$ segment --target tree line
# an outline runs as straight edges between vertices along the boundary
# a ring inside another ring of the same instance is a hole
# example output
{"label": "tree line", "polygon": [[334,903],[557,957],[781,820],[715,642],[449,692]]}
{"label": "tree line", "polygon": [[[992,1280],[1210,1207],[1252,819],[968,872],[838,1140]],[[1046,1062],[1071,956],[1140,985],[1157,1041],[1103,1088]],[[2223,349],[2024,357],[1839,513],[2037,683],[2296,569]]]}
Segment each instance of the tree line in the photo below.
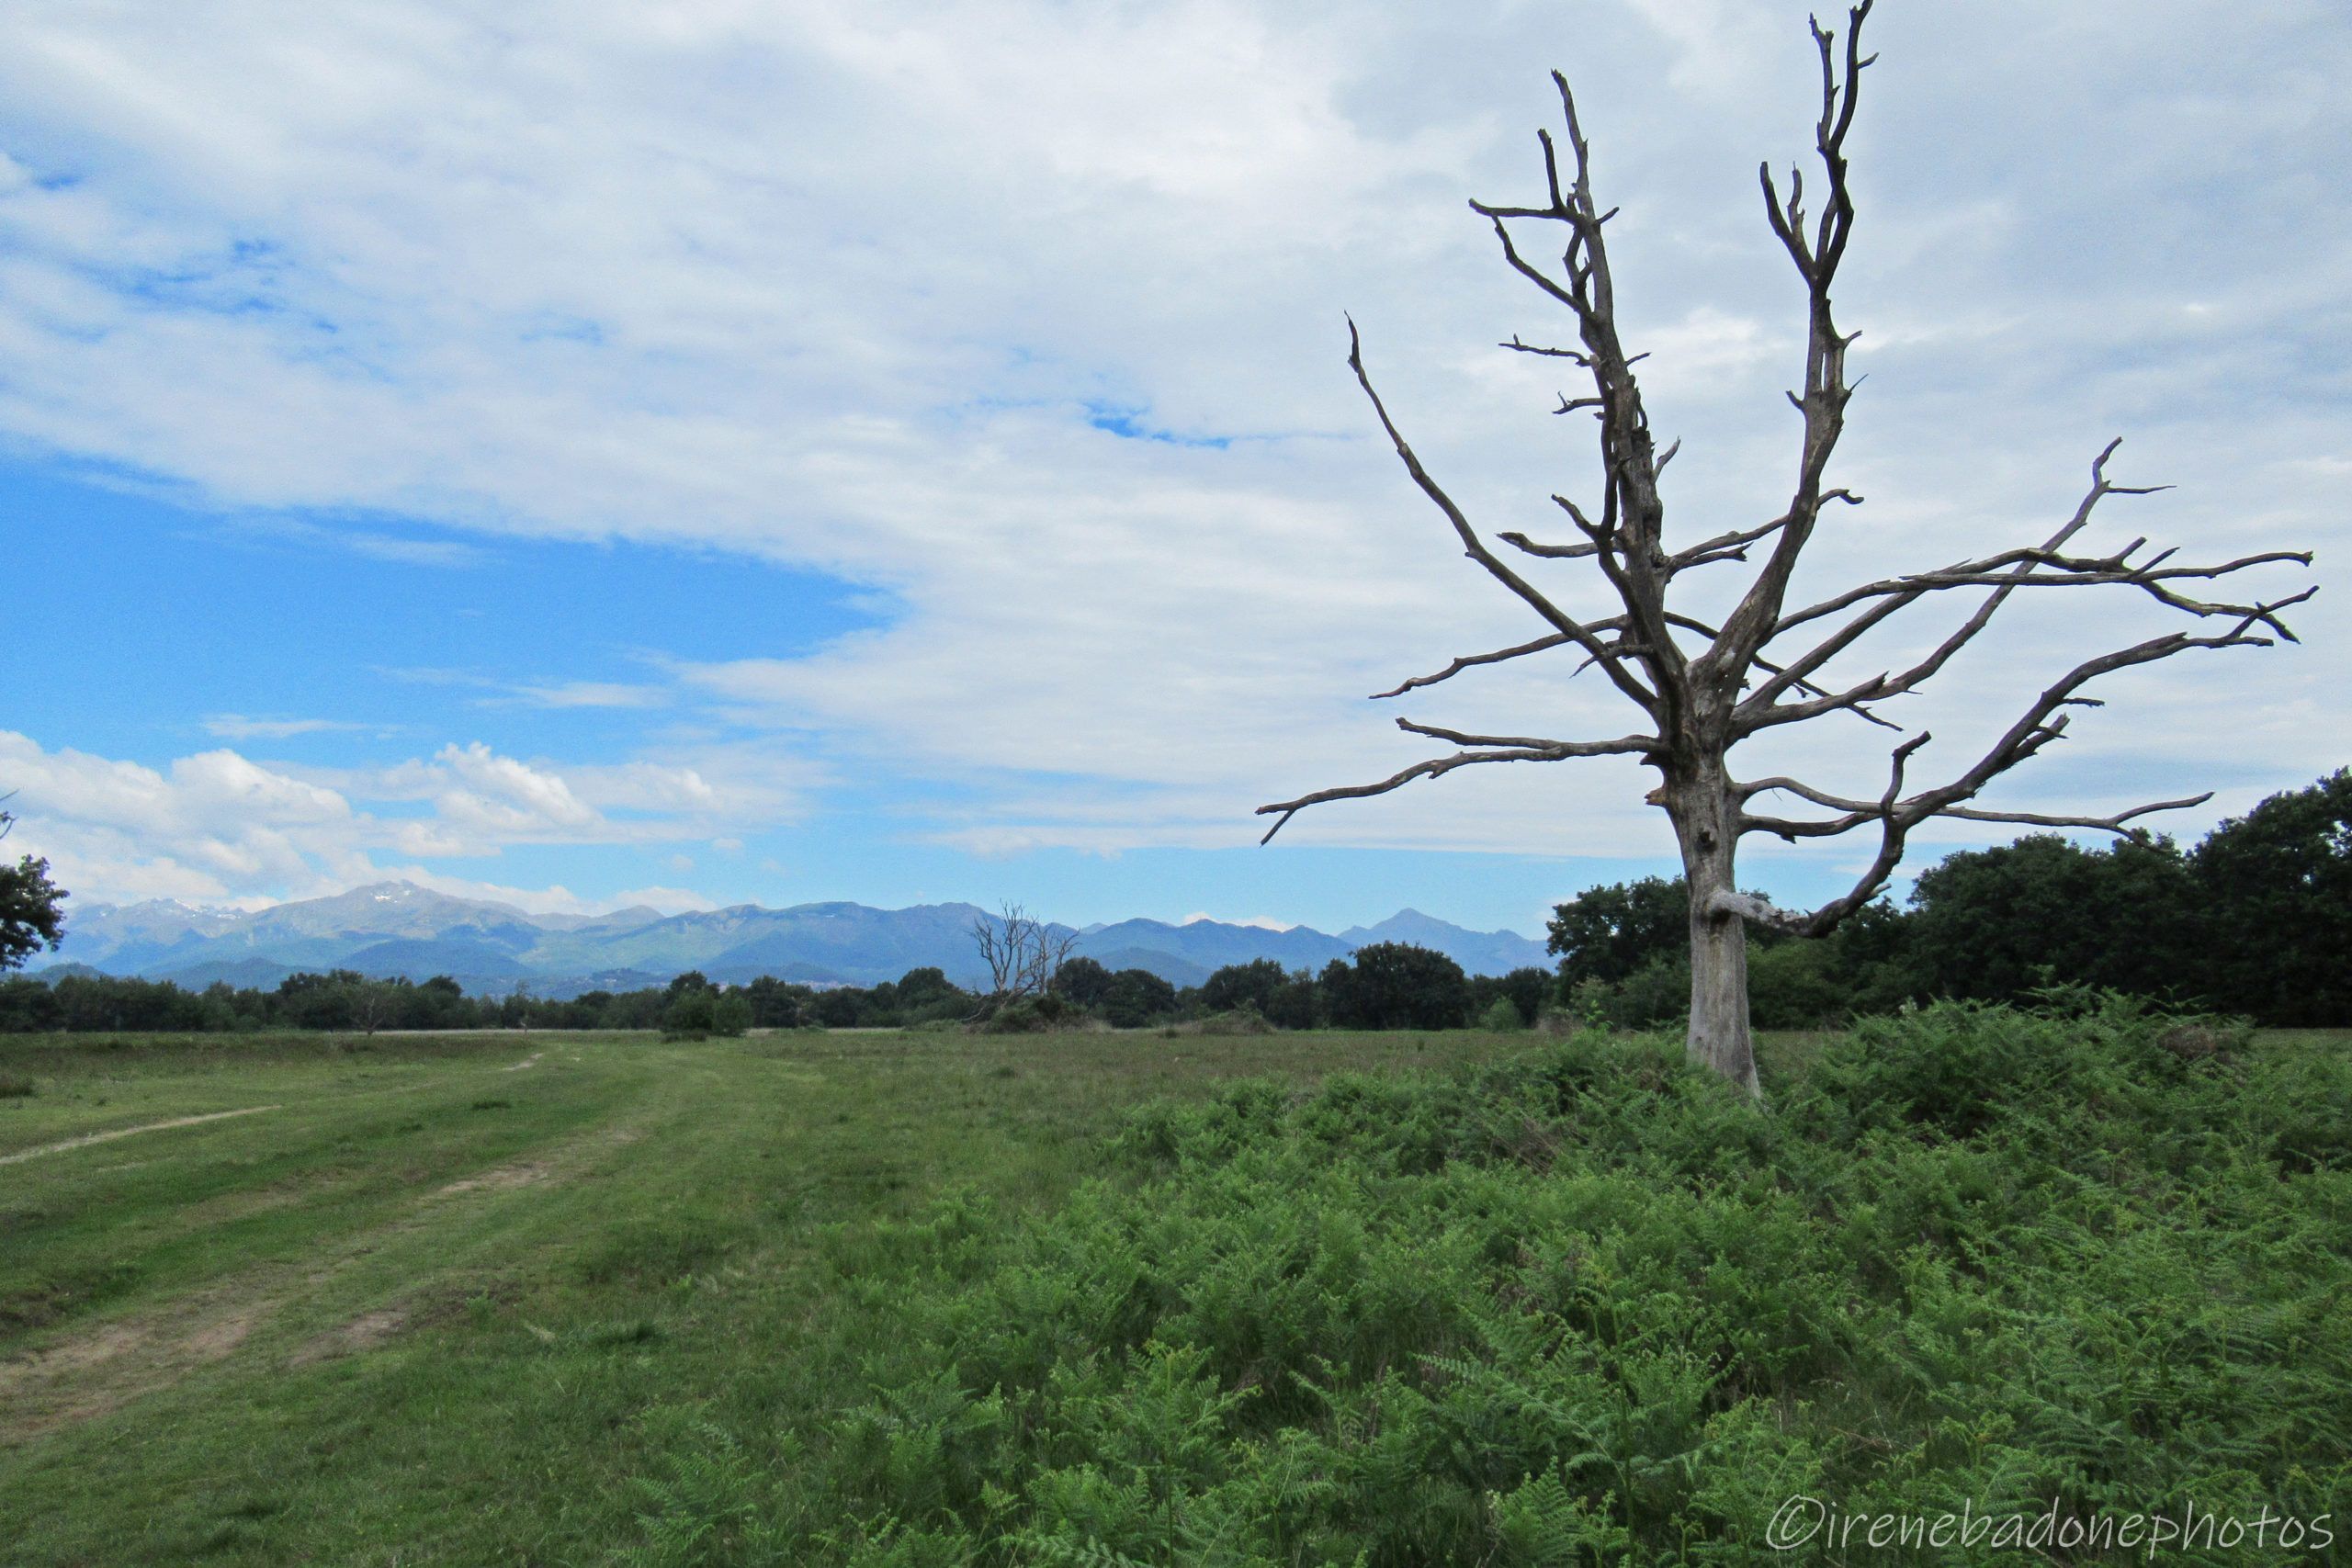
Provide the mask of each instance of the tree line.
{"label": "tree line", "polygon": [[[1759,931],[1748,959],[1750,999],[1758,1027],[1810,1028],[1940,998],[2010,1002],[2052,984],[2086,985],[2241,1015],[2273,1027],[2352,1026],[2352,774],[2341,769],[2305,789],[2275,795],[2185,851],[2167,838],[2124,839],[2105,849],[2086,849],[2054,834],[2030,835],[2003,846],[1955,853],[1919,874],[1903,908],[1877,900],[1826,938],[1799,940]],[[1551,951],[1560,955],[1562,997],[1573,1010],[1632,1027],[1668,1022],[1688,1005],[1687,897],[1681,880],[1648,879],[1594,889],[1558,908],[1549,928]]]}
{"label": "tree line", "polygon": [[516,991],[503,996],[469,996],[450,977],[379,979],[347,970],[292,975],[270,989],[215,984],[193,990],[171,981],[75,972],[51,980],[21,976],[0,981],[0,1032],[246,1032],[278,1030],[332,1032],[439,1030],[659,1030],[676,1035],[740,1034],[749,1028],[900,1028],[978,1022],[1001,1030],[1046,1029],[1096,1021],[1111,1028],[1140,1028],[1244,1010],[1285,1027],[1458,1028],[1508,995],[1514,1022],[1532,1021],[1556,987],[1549,971],[1528,967],[1507,978],[1469,977],[1445,955],[1401,944],[1376,944],[1327,965],[1319,976],[1264,960],[1221,968],[1203,985],[1181,987],[1142,968],[1110,971],[1091,957],[1064,961],[1039,998],[990,1011],[989,993],[959,987],[938,967],[915,967],[896,982],[820,988],[763,976],[740,987],[716,984],[698,972],[681,974],[665,986],[619,992],[595,990],[565,1000]]}

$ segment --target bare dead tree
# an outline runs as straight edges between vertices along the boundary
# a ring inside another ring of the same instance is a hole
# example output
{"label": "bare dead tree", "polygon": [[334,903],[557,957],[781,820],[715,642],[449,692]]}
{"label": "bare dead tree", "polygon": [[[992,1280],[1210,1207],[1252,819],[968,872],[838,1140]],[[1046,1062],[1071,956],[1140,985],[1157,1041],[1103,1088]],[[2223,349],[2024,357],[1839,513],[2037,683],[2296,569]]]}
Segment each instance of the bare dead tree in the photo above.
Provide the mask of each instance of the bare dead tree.
{"label": "bare dead tree", "polygon": [[991,980],[986,1010],[991,1011],[1016,999],[1043,993],[1078,940],[1077,932],[1058,931],[1041,920],[1029,917],[1022,905],[1007,903],[994,919],[985,915],[974,921],[970,930]]}
{"label": "bare dead tree", "polygon": [[379,980],[364,980],[355,989],[352,998],[352,1017],[354,1024],[370,1037],[393,1017],[395,997],[391,985]]}
{"label": "bare dead tree", "polygon": [[[2151,493],[2108,478],[2114,441],[2092,462],[2089,488],[2069,517],[2042,541],[1865,584],[1797,609],[1785,604],[1792,575],[1828,507],[1862,501],[1827,478],[1850,395],[1846,356],[1856,337],[1836,324],[1830,294],[1854,224],[1846,148],[1866,66],[1858,40],[1871,1],[1851,6],[1844,39],[1810,23],[1821,64],[1821,113],[1815,140],[1826,186],[1819,216],[1807,222],[1802,169],[1792,169],[1784,198],[1768,164],[1759,172],[1768,220],[1807,291],[1809,325],[1803,391],[1787,394],[1803,420],[1796,485],[1778,517],[1676,547],[1668,543],[1660,478],[1678,446],[1657,449],[1634,368],[1619,333],[1603,210],[1593,194],[1589,152],[1566,80],[1554,73],[1566,125],[1566,165],[1549,131],[1538,131],[1548,190],[1542,206],[1469,205],[1491,224],[1506,263],[1572,318],[1579,347],[1542,346],[1512,338],[1502,349],[1566,361],[1589,376],[1590,390],[1560,397],[1559,413],[1589,411],[1597,421],[1602,473],[1598,510],[1552,496],[1580,538],[1548,544],[1509,531],[1496,536],[1524,558],[1590,560],[1615,605],[1598,619],[1571,615],[1498,554],[1417,457],[1374,389],[1351,319],[1349,364],[1409,478],[1446,518],[1468,555],[1549,628],[1527,643],[1464,658],[1377,695],[1389,698],[1446,681],[1466,670],[1563,649],[1605,677],[1644,716],[1645,728],[1615,739],[1582,741],[1464,733],[1398,718],[1399,728],[1461,747],[1376,783],[1321,790],[1258,808],[1277,818],[1265,840],[1309,805],[1379,795],[1476,764],[1634,756],[1662,775],[1648,799],[1672,820],[1690,891],[1692,984],[1688,1054],[1755,1093],[1758,1088],[1748,1021],[1745,932],[1749,922],[1804,935],[1824,934],[1883,889],[1912,830],[1932,818],[2136,833],[2136,819],[2211,797],[2163,801],[2107,815],[2050,815],[1971,806],[1988,783],[2065,735],[2071,708],[2100,705],[2081,690],[2097,677],[2195,649],[2265,647],[2293,637],[2278,614],[2316,591],[2237,604],[2196,598],[2193,586],[2270,563],[2311,563],[2308,552],[2269,551],[2211,566],[2172,564],[2173,550],[2144,554],[2144,539],[2103,555],[2070,549],[2105,497]],[[1928,734],[1909,735],[1894,747],[1886,785],[1874,796],[1839,795],[1787,776],[1737,779],[1729,756],[1743,740],[1781,726],[1842,714],[1902,731],[1878,706],[1917,690],[1984,630],[2003,604],[2020,591],[2122,584],[2218,629],[2169,632],[2083,661],[2052,681],[1977,760],[1943,784],[1916,788],[1906,775]],[[1738,888],[1734,867],[1739,840],[1759,831],[1792,840],[1875,829],[1878,852],[1849,892],[1811,911],[1784,910]],[[1909,666],[1841,682],[1827,668],[1896,614],[1947,593],[1984,591],[1951,635]],[[1669,608],[1668,589],[1682,573],[1749,558],[1762,552],[1751,581],[1718,626]],[[1556,274],[1526,259],[1515,226],[1549,223],[1566,233]],[[1771,815],[1758,808],[1763,795],[1793,796],[1804,815]]]}

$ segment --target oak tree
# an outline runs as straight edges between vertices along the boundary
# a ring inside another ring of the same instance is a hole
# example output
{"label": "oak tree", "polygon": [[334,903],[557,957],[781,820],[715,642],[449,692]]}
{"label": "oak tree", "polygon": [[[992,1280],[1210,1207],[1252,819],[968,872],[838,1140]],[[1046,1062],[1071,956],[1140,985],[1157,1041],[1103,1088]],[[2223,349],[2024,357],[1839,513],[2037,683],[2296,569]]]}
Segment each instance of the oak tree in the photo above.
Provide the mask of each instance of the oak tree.
{"label": "oak tree", "polygon": [[[0,860],[0,971],[19,967],[34,953],[45,948],[53,952],[64,938],[64,912],[62,906],[69,895],[51,881],[48,861],[25,854],[12,866]],[[5,839],[16,821],[10,813],[0,809],[0,839]]]}

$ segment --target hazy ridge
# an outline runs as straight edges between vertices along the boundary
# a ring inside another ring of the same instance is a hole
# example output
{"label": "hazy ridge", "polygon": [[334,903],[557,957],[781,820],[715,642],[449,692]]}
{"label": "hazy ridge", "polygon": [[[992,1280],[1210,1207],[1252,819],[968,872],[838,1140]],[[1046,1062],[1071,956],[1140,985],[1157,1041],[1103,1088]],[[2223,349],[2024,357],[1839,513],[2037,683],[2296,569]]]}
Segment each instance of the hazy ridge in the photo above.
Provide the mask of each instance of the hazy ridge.
{"label": "hazy ridge", "polygon": [[[594,917],[531,915],[510,905],[453,897],[395,881],[250,912],[198,908],[167,900],[74,909],[65,943],[44,962],[203,987],[218,980],[266,988],[295,971],[347,968],[379,977],[450,976],[475,993],[524,988],[556,997],[657,984],[690,968],[731,984],[765,975],[819,985],[873,985],[929,965],[968,986],[983,979],[970,931],[974,921],[995,918],[972,904],[948,903],[885,910],[842,901],[775,908],[747,905],[667,916],[642,907]],[[1203,919],[1182,924],[1138,919],[1091,927],[1077,936],[1074,951],[1115,968],[1143,967],[1180,986],[1198,983],[1221,965],[1263,958],[1315,969],[1369,942],[1402,940],[1446,953],[1475,975],[1550,964],[1542,943],[1509,931],[1476,932],[1407,908],[1381,922],[1330,935],[1301,926],[1283,931]]]}

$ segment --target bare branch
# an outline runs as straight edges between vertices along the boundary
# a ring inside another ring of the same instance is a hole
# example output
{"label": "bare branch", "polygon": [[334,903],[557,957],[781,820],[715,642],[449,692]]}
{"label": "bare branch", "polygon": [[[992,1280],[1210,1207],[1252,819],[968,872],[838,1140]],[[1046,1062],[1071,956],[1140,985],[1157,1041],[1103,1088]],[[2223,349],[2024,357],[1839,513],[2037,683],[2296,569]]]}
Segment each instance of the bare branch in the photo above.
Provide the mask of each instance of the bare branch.
{"label": "bare branch", "polygon": [[994,920],[984,915],[975,919],[969,930],[990,977],[989,1004],[996,1005],[1044,991],[1079,939],[1077,931],[1059,931],[1028,915],[1022,905],[1007,903]]}
{"label": "bare branch", "polygon": [[[1526,552],[1556,558],[1591,556],[1625,608],[1659,703],[1675,711],[1687,703],[1679,677],[1686,660],[1664,625],[1657,479],[1674,449],[1657,457],[1633,367],[1645,355],[1625,354],[1618,333],[1603,227],[1614,211],[1600,211],[1592,197],[1589,150],[1581,132],[1572,90],[1555,71],[1572,163],[1566,180],[1549,133],[1542,135],[1550,202],[1546,208],[1504,207],[1474,201],[1471,208],[1489,220],[1508,265],[1576,315],[1581,354],[1564,354],[1589,370],[1593,384],[1590,396],[1561,397],[1558,412],[1590,409],[1599,420],[1606,485],[1601,519],[1594,523],[1555,496],[1587,535],[1590,546],[1540,546],[1516,541]],[[1556,279],[1521,256],[1507,220],[1539,220],[1565,224],[1570,234],[1562,260],[1565,277]],[[1673,713],[1652,707],[1653,716],[1668,724]]]}
{"label": "bare branch", "polygon": [[[1910,692],[1938,672],[1954,653],[1983,628],[2006,585],[1964,625],[1927,658],[1901,673],[1883,672],[1845,690],[1801,702],[1786,703],[1751,713],[1756,697],[1750,697],[1735,716],[1736,726],[1742,735],[1768,727],[1799,721],[1869,701],[1881,701]],[[2233,614],[2246,625],[2265,625],[2287,641],[2300,641],[2278,616],[2278,612],[2311,599],[2318,591],[2314,585],[2286,598],[2246,605],[2213,606],[2200,614]],[[2179,648],[2251,645],[2272,646],[2271,639],[2245,637],[2233,633],[2222,638],[2180,638]],[[1792,672],[1813,661],[1810,654],[1774,679],[1774,685],[1789,681]]]}
{"label": "bare branch", "polygon": [[[2275,612],[2310,597],[2308,592],[2267,604],[2210,604],[2163,588],[2163,581],[2217,577],[2258,565],[2288,561],[2309,564],[2305,552],[2267,552],[2214,567],[2162,567],[2169,550],[2135,569],[2124,564],[2142,540],[2108,558],[2074,558],[2062,555],[2063,547],[2087,525],[2099,501],[2109,494],[2147,494],[2164,487],[2125,487],[2108,480],[2105,468],[2121,443],[2111,440],[2093,462],[2090,487],[2067,521],[2040,547],[2007,551],[1932,572],[1869,584],[1785,616],[1766,638],[1767,643],[1793,627],[1872,598],[1877,602],[1785,668],[1782,675],[1760,686],[1740,704],[1734,719],[1738,733],[1807,718],[1856,701],[1883,699],[1912,690],[1933,676],[1984,629],[2010,593],[2020,588],[2124,582],[2140,588],[2172,607],[2202,616],[2254,617],[2290,641],[2296,639]],[[1894,614],[1933,592],[1976,586],[1994,590],[1966,620],[1922,660],[1900,673],[1883,673],[1839,694],[1798,703],[1779,703],[1780,696]]]}
{"label": "bare branch", "polygon": [[[1917,599],[1917,594],[1884,600],[1789,666],[1796,678],[1810,674],[1872,627]],[[2088,523],[2100,499],[2121,490],[2107,479],[2106,466],[2120,445],[2120,437],[2110,440],[2092,462],[2090,486],[2070,517],[2045,541],[2043,550],[2058,551]],[[1924,680],[1985,626],[2007,595],[1996,589],[1923,667],[1918,678]],[[1751,716],[1774,704],[1787,685],[1759,687],[1742,706]],[[1776,624],[1766,641],[1784,633],[1795,620]]]}
{"label": "bare branch", "polygon": [[[1504,661],[1576,641],[1565,633],[1554,633],[1529,642],[1490,653],[1461,657],[1453,660],[1442,670],[1433,674],[1408,679],[1396,688],[1373,694],[1372,701],[1397,696],[1410,691],[1442,682],[1468,668]],[[1600,630],[1595,626],[1587,629]]]}
{"label": "bare branch", "polygon": [[[1398,729],[1464,746],[1538,750],[1555,753],[1563,759],[1575,756],[1608,754],[1614,742],[1586,743],[1567,742],[1543,738],[1489,736],[1467,734],[1451,729],[1419,724],[1400,716],[1395,721]],[[1601,750],[1589,750],[1585,748],[1596,745]]]}
{"label": "bare branch", "polygon": [[2262,565],[2290,563],[2309,566],[2313,558],[2309,551],[2267,551],[2210,566],[2161,567],[2154,564],[2177,552],[2168,551],[2142,566],[2131,566],[2125,558],[2144,540],[2111,556],[2097,558],[2064,556],[2047,548],[2018,548],[1932,570],[1867,583],[1785,616],[1773,632],[1776,637],[1795,626],[1871,598],[1902,595],[1907,604],[1933,592],[1982,586],[2003,589],[2127,584],[2142,587],[2161,603],[2202,616],[2245,614],[2248,606],[2197,601],[2158,586],[2165,581],[2216,579]]}
{"label": "bare branch", "polygon": [[1394,423],[1367,375],[1362,358],[1360,334],[1350,318],[1350,366],[1410,477],[1449,520],[1465,547],[1465,552],[1560,632],[1592,654],[1620,690],[1654,716],[1658,698],[1611,655],[1592,632],[1555,605],[1489,550],[1456,503],[1428,473]]}
{"label": "bare branch", "polygon": [[[1575,643],[1575,638],[1556,633],[1494,652],[1455,658],[1436,673],[1408,679],[1396,687],[1372,694],[1371,700],[1384,700],[1442,682],[1470,668],[1501,662]],[[1711,638],[1718,635],[1717,628],[1704,622],[1669,612],[1665,618],[1672,626]],[[1622,631],[1625,617],[1618,616],[1586,623],[1587,629],[1597,635]],[[1901,728],[1857,704],[1849,710],[1869,722],[1884,728]],[[1620,639],[1608,646],[1621,660],[1637,651],[1636,646]],[[1772,676],[1781,673],[1779,666],[1759,658],[1754,667]],[[1799,691],[1821,694],[1822,688],[1800,682]],[[1590,656],[1577,665],[1572,675],[1592,666]]]}
{"label": "bare branch", "polygon": [[[1897,805],[1909,759],[1931,739],[1925,731],[1894,749],[1892,754],[1889,782],[1873,814],[1883,824],[1881,847],[1871,864],[1848,893],[1809,913],[1779,910],[1735,891],[1718,892],[1714,900],[1717,909],[1776,930],[1804,935],[1821,934],[1878,894],[1899,862],[1911,820]],[[1729,901],[1737,901],[1739,908],[1725,908]]]}
{"label": "bare branch", "polygon": [[[1790,516],[1786,514],[1749,529],[1725,532],[1669,555],[1666,565],[1669,577],[1690,568],[1724,560],[1746,560],[1746,547],[1788,526]],[[1862,498],[1842,488],[1825,491],[1820,499],[1825,502],[1835,500],[1860,506]]]}
{"label": "bare branch", "polygon": [[1270,841],[1299,809],[1337,799],[1362,798],[1388,793],[1421,776],[1434,779],[1461,767],[1483,763],[1526,761],[1550,761],[1579,757],[1648,754],[1663,744],[1656,736],[1629,736],[1608,741],[1572,743],[1545,742],[1540,747],[1515,747],[1509,750],[1464,752],[1415,764],[1377,784],[1318,790],[1293,800],[1260,807],[1255,815],[1281,814],[1261,840],[1261,845]]}
{"label": "bare branch", "polygon": [[2159,812],[2192,808],[2214,798],[2210,791],[2193,796],[2148,804],[2109,816],[2059,816],[2037,813],[1992,811],[1968,807],[1949,807],[1934,813],[1938,818],[2053,828],[2076,828],[2109,831],[2126,838],[2142,836],[2145,830],[2128,826],[2134,818]]}
{"label": "bare branch", "polygon": [[[1846,815],[1831,819],[1794,819],[1742,813],[1738,820],[1740,832],[1766,832],[1789,840],[1838,835],[1880,817],[1880,808],[1872,803],[1828,794],[1787,777],[1775,777],[1742,786],[1743,796],[1768,791],[1782,791]],[[2190,808],[2212,798],[2211,791],[2198,795],[2144,805],[2105,816],[2093,814],[2071,815],[1997,811],[1953,806],[1929,813],[1935,818],[2052,828],[2071,828],[2109,831],[2129,838],[2144,831],[2130,826],[2135,819],[2157,812]]]}
{"label": "bare branch", "polygon": [[1832,36],[1813,25],[1822,71],[1822,114],[1816,131],[1816,149],[1828,181],[1828,198],[1811,239],[1804,233],[1801,175],[1792,175],[1791,195],[1781,203],[1768,164],[1758,171],[1770,222],[1808,288],[1808,340],[1804,391],[1790,398],[1804,418],[1804,436],[1797,484],[1767,561],[1724,623],[1724,635],[1701,667],[1702,677],[1718,684],[1742,677],[1778,619],[1791,577],[1829,492],[1823,488],[1826,467],[1842,431],[1843,413],[1852,393],[1845,379],[1846,355],[1854,338],[1838,331],[1829,293],[1852,228],[1854,210],[1848,187],[1844,143],[1857,107],[1860,73],[1869,62],[1859,53],[1859,37],[1871,0],[1850,8],[1842,82],[1835,67]]}
{"label": "bare branch", "polygon": [[[1927,738],[1924,734],[1897,750],[1894,776],[1887,795],[1875,804],[1827,795],[1790,778],[1768,779],[1743,786],[1736,793],[1742,801],[1767,789],[1785,790],[1845,815],[1826,822],[1804,823],[1740,815],[1738,831],[1770,831],[1791,837],[1833,835],[1876,820],[1882,827],[1882,847],[1872,864],[1847,895],[1804,916],[1777,911],[1763,922],[1798,934],[1821,934],[1877,894],[1899,860],[1907,833],[1921,821],[1939,816],[1996,821],[2030,820],[2030,814],[1985,812],[1962,807],[1988,783],[2064,736],[2069,718],[2059,709],[2081,703],[2076,689],[2099,675],[2167,658],[2189,649],[2273,646],[2272,639],[2252,631],[2262,620],[2250,615],[2226,634],[2200,637],[2175,632],[2081,662],[2045,691],[1977,761],[1951,784],[1898,799],[1904,761]],[[2199,801],[2179,801],[2141,807],[2114,818],[2057,824],[2102,828],[2160,809],[2175,809]],[[1761,918],[1719,903],[1718,908],[1753,919]]]}
{"label": "bare branch", "polygon": [[1522,342],[1515,335],[1512,339],[1497,345],[1509,350],[1536,355],[1568,359],[1582,367],[1590,367],[1590,356],[1578,350],[1529,344]]}
{"label": "bare branch", "polygon": [[1601,547],[1594,540],[1572,545],[1553,545],[1531,541],[1525,534],[1514,531],[1502,533],[1497,536],[1530,556],[1546,558],[1578,558],[1598,554]]}
{"label": "bare branch", "polygon": [[[1664,617],[1670,625],[1713,639],[1720,637],[1720,629],[1690,617],[1669,612]],[[1876,726],[1899,730],[1902,727],[1880,717],[1857,703],[1849,705],[1849,710]],[[1781,667],[1759,656],[1752,661],[1752,667],[1774,677],[1782,673]],[[1796,683],[1799,691],[1826,694],[1821,687],[1801,681]]]}

